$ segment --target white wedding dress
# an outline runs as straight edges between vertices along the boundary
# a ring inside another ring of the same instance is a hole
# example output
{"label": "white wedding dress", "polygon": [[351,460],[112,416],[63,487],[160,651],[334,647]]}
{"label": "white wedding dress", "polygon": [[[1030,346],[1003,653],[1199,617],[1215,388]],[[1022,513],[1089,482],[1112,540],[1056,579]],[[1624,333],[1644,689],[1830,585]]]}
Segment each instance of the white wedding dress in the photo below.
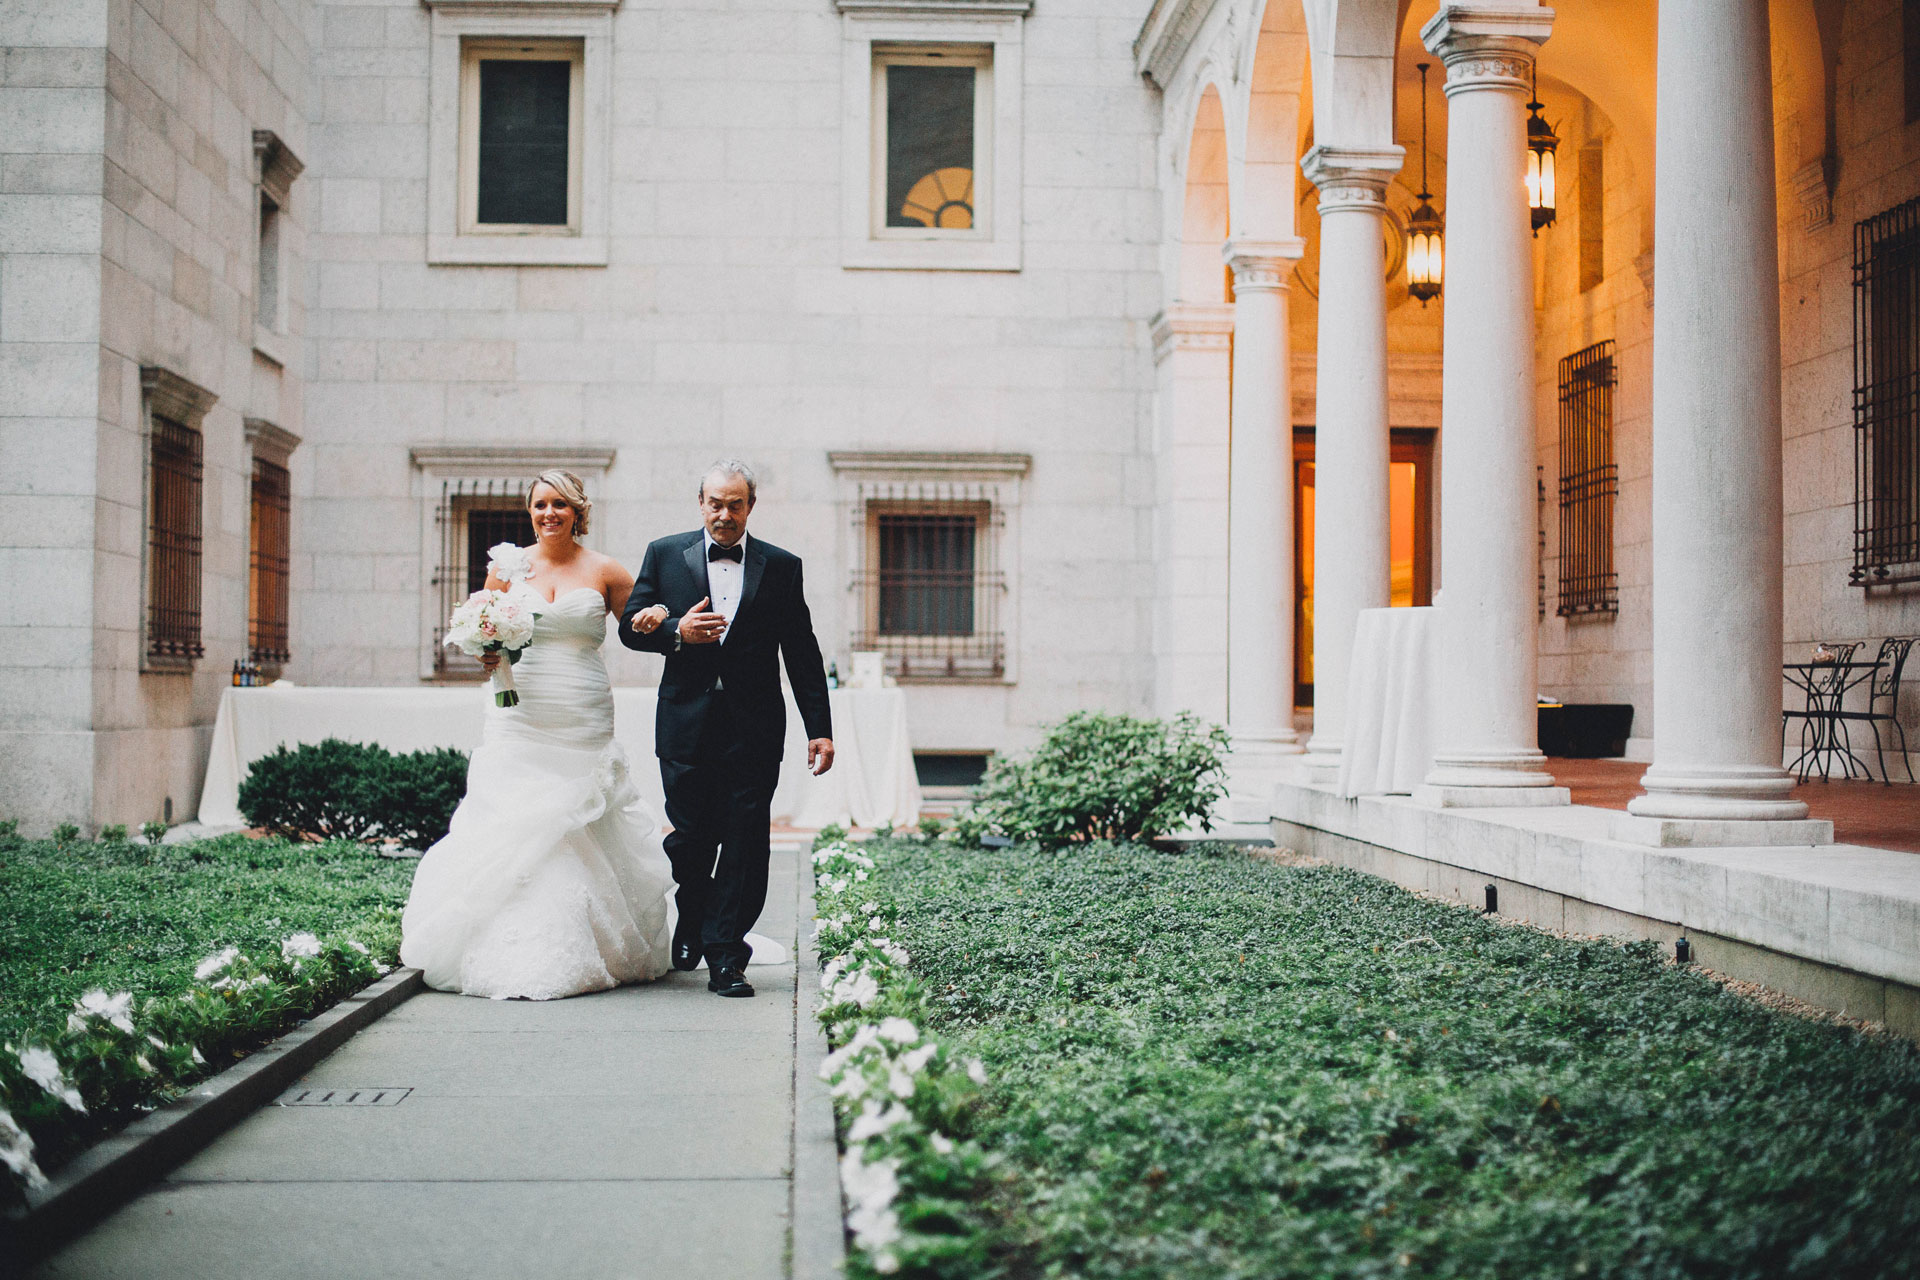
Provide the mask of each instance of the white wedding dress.
{"label": "white wedding dress", "polygon": [[453,816],[449,832],[420,861],[403,918],[402,963],[422,969],[428,987],[495,998],[552,999],[655,979],[670,968],[672,874],[653,819],[629,775],[629,762],[613,738],[613,699],[601,649],[606,632],[604,600],[591,587],[562,591],[551,604],[522,581],[511,588],[539,612],[533,640],[512,672],[521,699],[517,707],[488,709],[481,743],[471,757],[466,794]]}

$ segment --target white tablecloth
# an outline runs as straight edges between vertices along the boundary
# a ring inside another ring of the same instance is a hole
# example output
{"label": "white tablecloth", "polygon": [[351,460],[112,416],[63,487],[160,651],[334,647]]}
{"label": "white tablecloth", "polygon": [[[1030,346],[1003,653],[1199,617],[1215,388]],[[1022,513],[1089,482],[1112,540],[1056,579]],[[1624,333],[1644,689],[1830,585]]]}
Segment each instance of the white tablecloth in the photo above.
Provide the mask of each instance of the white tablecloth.
{"label": "white tablecloth", "polygon": [[1432,706],[1435,609],[1423,607],[1364,609],[1359,616],[1349,671],[1345,740],[1337,786],[1343,796],[1410,793],[1422,781],[1432,765]]}
{"label": "white tablecloth", "polygon": [[[283,744],[315,743],[330,737],[378,744],[398,753],[443,746],[469,751],[479,743],[489,695],[483,685],[422,687],[269,687],[225,689],[219,706],[198,817],[204,824],[228,826],[245,822],[237,807],[238,788],[252,762]],[[789,701],[787,741],[773,807],[774,817],[810,829],[834,823],[865,826],[910,825],[918,820],[921,797],[909,742],[904,694],[898,689],[838,689],[831,693],[837,762],[825,776],[812,777],[805,768],[805,741],[797,712]],[[656,693],[652,688],[615,688],[615,736],[631,758],[635,779],[658,814],[664,807],[653,744]]]}

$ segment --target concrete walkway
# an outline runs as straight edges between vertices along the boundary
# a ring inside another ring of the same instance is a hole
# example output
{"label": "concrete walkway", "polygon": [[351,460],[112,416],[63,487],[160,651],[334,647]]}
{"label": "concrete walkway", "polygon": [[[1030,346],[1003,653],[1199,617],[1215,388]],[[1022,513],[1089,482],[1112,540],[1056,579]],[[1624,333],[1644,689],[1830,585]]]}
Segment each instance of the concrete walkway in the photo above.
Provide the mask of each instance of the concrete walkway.
{"label": "concrete walkway", "polygon": [[[567,1280],[778,1280],[818,1273],[839,1237],[838,1192],[810,1184],[833,1179],[832,1137],[810,1078],[814,1065],[810,983],[793,961],[751,970],[759,998],[725,1001],[705,991],[706,972],[672,974],[654,985],[546,1003],[489,1001],[429,992],[415,997],[327,1058],[301,1082],[304,1089],[410,1089],[396,1104],[265,1107],[33,1273],[41,1277],[270,1280],[445,1276],[473,1280],[563,1277]],[[810,898],[798,847],[776,848],[763,933],[794,946]],[[796,1155],[807,1186],[795,1189]]]}

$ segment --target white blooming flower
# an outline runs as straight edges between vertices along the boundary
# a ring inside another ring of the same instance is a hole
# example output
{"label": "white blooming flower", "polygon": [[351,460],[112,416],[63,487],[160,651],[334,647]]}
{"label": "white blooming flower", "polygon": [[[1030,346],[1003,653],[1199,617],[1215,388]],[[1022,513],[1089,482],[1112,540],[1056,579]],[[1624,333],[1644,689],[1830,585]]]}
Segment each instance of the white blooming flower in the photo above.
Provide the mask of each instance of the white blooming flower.
{"label": "white blooming flower", "polygon": [[346,945],[350,948],[363,955],[367,955],[371,954],[369,948],[364,944],[356,940],[348,939]]}
{"label": "white blooming flower", "polygon": [[146,1037],[148,1043],[158,1050],[165,1051],[169,1047],[167,1043],[156,1035],[149,1033]]}
{"label": "white blooming flower", "polygon": [[902,1125],[911,1123],[912,1118],[909,1112],[897,1102],[889,1104],[883,1111],[875,1101],[867,1101],[849,1127],[846,1142],[853,1144],[863,1143],[875,1137],[881,1136]]}
{"label": "white blooming flower", "polygon": [[878,983],[872,975],[863,971],[841,979],[828,993],[829,1003],[834,1005],[851,1003],[862,1009],[869,1008],[878,1001],[880,993]]}
{"label": "white blooming flower", "polygon": [[283,957],[290,960],[317,957],[321,950],[321,943],[317,936],[309,932],[297,932],[286,939],[281,946]]}
{"label": "white blooming flower", "polygon": [[886,927],[884,922],[880,916],[876,915],[870,918],[869,922],[869,928],[874,932],[880,932]]}
{"label": "white blooming flower", "polygon": [[898,1241],[900,1234],[898,1219],[892,1206],[900,1191],[898,1176],[899,1161],[893,1157],[869,1163],[862,1159],[859,1150],[848,1150],[842,1161],[842,1184],[851,1205],[847,1220],[859,1246],[871,1252],[884,1249]]}
{"label": "white blooming flower", "polygon": [[392,971],[392,966],[382,962],[376,962],[374,967],[377,974],[382,975],[386,975]]}
{"label": "white blooming flower", "polygon": [[899,1271],[901,1263],[897,1255],[890,1251],[881,1251],[873,1256],[872,1264],[876,1272],[883,1274],[893,1274]]}
{"label": "white blooming flower", "polygon": [[870,900],[862,904],[861,911],[869,914],[878,912],[880,908],[880,904],[874,901]]}
{"label": "white blooming flower", "polygon": [[897,1066],[889,1070],[887,1087],[895,1096],[906,1100],[914,1095],[916,1086],[913,1077],[904,1070]]}
{"label": "white blooming flower", "polygon": [[46,1185],[46,1179],[33,1157],[33,1141],[5,1109],[0,1108],[0,1161],[28,1186],[36,1189]]}
{"label": "white blooming flower", "polygon": [[121,992],[110,997],[104,990],[96,989],[85,993],[76,1006],[76,1010],[93,1018],[102,1019],[124,1032],[131,1034],[134,1029],[129,1015],[132,999],[131,992]]}
{"label": "white blooming flower", "polygon": [[74,1111],[85,1114],[87,1109],[79,1093],[66,1076],[56,1055],[48,1048],[41,1046],[30,1046],[19,1051],[18,1055],[23,1072],[46,1092],[58,1099]]}
{"label": "white blooming flower", "polygon": [[909,1072],[917,1074],[924,1070],[928,1062],[938,1051],[938,1044],[931,1041],[901,1056],[900,1062],[902,1067]]}
{"label": "white blooming flower", "polygon": [[919,1037],[919,1031],[910,1020],[896,1016],[886,1017],[879,1025],[878,1034],[880,1038],[899,1045],[908,1045],[914,1043]]}
{"label": "white blooming flower", "polygon": [[849,1071],[830,1089],[830,1096],[837,1099],[857,1100],[864,1097],[871,1091],[872,1085],[863,1072]]}
{"label": "white blooming flower", "polygon": [[156,1074],[156,1070],[148,1058],[144,1055],[136,1055],[134,1060],[136,1065],[145,1073],[150,1075]]}
{"label": "white blooming flower", "polygon": [[929,1133],[929,1143],[937,1153],[944,1156],[953,1154],[956,1145],[949,1139],[937,1131]]}
{"label": "white blooming flower", "polygon": [[192,1049],[191,1059],[194,1064],[204,1066],[207,1061],[199,1049],[196,1047]]}
{"label": "white blooming flower", "polygon": [[196,979],[204,982],[226,969],[241,955],[238,947],[229,947],[216,954],[203,959],[193,972]]}
{"label": "white blooming flower", "polygon": [[510,542],[502,542],[489,549],[488,572],[498,580],[509,584],[535,576],[530,549],[520,547]]}
{"label": "white blooming flower", "polygon": [[852,873],[852,877],[855,882],[865,882],[869,877],[870,873],[864,869],[857,869]]}
{"label": "white blooming flower", "polygon": [[984,1086],[987,1082],[987,1077],[983,1065],[979,1059],[971,1058],[966,1061],[965,1068],[966,1074],[974,1083]]}

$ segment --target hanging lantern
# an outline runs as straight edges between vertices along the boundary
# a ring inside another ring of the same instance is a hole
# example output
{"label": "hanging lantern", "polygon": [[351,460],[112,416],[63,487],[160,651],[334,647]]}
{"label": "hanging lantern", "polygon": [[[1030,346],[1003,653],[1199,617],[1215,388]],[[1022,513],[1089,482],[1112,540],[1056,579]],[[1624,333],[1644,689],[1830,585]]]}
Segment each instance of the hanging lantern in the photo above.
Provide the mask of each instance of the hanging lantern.
{"label": "hanging lantern", "polygon": [[1555,155],[1558,137],[1539,112],[1543,104],[1538,99],[1536,62],[1534,70],[1534,100],[1528,103],[1530,114],[1527,124],[1528,163],[1527,182],[1532,228],[1536,236],[1539,229],[1553,225],[1556,217],[1556,188]]}
{"label": "hanging lantern", "polygon": [[1422,188],[1418,196],[1420,202],[1407,221],[1407,255],[1409,292],[1424,304],[1441,293],[1443,278],[1443,220],[1430,204],[1427,175],[1427,103],[1426,78],[1430,63],[1420,63],[1422,132],[1421,137]]}

